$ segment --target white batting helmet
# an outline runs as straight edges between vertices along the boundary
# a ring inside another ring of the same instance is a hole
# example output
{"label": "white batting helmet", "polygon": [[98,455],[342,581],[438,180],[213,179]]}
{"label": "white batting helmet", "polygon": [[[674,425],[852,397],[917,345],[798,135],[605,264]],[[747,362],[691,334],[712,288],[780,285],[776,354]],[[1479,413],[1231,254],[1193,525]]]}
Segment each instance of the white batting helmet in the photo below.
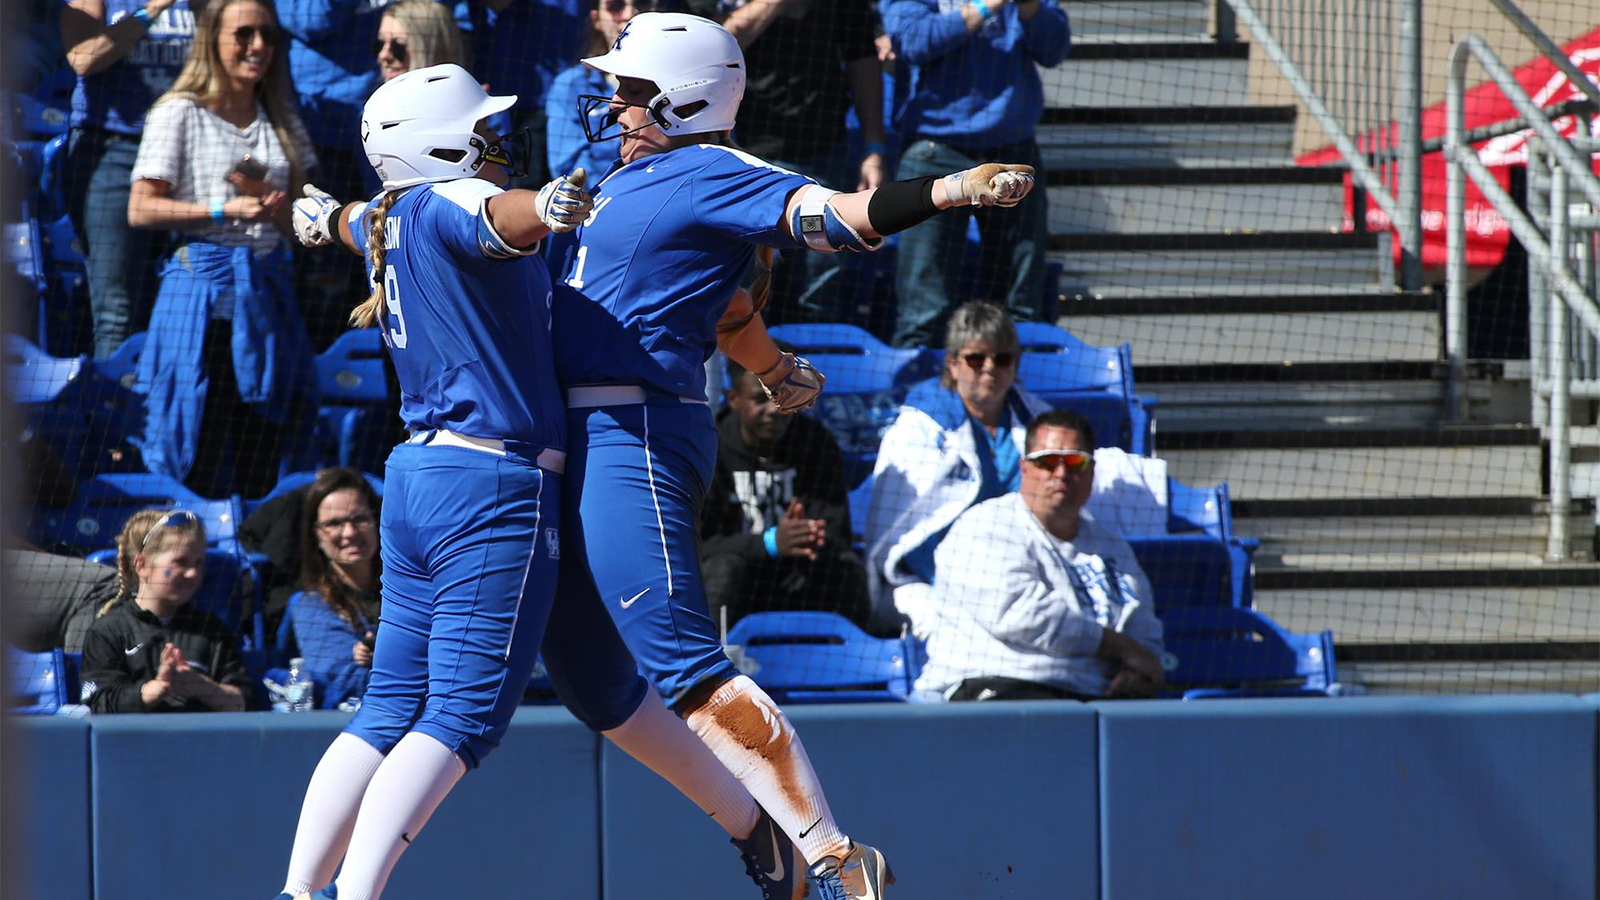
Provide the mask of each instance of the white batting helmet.
{"label": "white batting helmet", "polygon": [[473,176],[485,161],[508,166],[512,163],[500,145],[489,145],[475,130],[478,121],[512,107],[518,98],[514,95],[490,96],[464,68],[452,63],[409,71],[378,87],[364,106],[360,132],[367,157],[388,190]]}
{"label": "white batting helmet", "polygon": [[587,65],[615,76],[636,78],[654,82],[660,91],[647,106],[656,124],[669,134],[692,134],[732,130],[746,82],[743,54],[736,39],[718,23],[690,14],[651,12],[637,15],[627,23],[607,54],[582,60]]}

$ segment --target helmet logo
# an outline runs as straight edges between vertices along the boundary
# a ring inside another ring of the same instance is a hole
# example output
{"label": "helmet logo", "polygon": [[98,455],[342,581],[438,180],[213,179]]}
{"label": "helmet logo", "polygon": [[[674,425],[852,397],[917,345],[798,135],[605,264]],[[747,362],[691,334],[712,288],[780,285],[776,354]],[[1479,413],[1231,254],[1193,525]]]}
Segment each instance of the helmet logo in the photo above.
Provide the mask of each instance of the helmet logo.
{"label": "helmet logo", "polygon": [[627,37],[632,26],[633,22],[630,20],[618,35],[612,47],[612,51],[620,51],[623,40]]}

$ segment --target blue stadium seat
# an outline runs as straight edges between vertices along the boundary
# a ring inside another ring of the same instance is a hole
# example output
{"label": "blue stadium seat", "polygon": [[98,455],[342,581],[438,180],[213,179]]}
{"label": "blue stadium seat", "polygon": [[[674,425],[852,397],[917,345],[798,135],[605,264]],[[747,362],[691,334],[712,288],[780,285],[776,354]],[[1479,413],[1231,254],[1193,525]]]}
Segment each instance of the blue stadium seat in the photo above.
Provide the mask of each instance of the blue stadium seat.
{"label": "blue stadium seat", "polygon": [[1168,683],[1186,699],[1277,696],[1337,696],[1345,691],[1337,680],[1332,632],[1325,630],[1317,634],[1297,634],[1284,629],[1259,612],[1237,608],[1212,608],[1204,609],[1173,609],[1162,613],[1165,652],[1169,660]]}
{"label": "blue stadium seat", "polygon": [[54,357],[26,338],[7,333],[4,337],[4,378],[9,398],[20,408],[28,427],[27,437],[40,440],[78,477],[90,476],[96,453],[89,450],[95,433],[94,414],[98,389],[97,380],[86,356]]}
{"label": "blue stadium seat", "polygon": [[68,673],[63,651],[60,647],[47,652],[29,653],[6,643],[4,647],[6,673],[6,711],[11,713],[48,715],[57,713],[68,704]]}
{"label": "blue stadium seat", "polygon": [[781,703],[868,702],[895,702],[907,699],[911,688],[909,653],[905,640],[873,638],[840,615],[821,612],[763,612],[747,615],[734,624],[726,639],[729,653],[741,670]]}
{"label": "blue stadium seat", "polygon": [[1260,544],[1258,538],[1239,536],[1233,533],[1229,492],[1225,482],[1209,488],[1196,488],[1168,478],[1169,532],[1175,534],[1202,532],[1223,542],[1227,550],[1234,607],[1253,607],[1253,557]]}
{"label": "blue stadium seat", "polygon": [[319,445],[335,448],[331,455],[325,452],[320,462],[330,465],[351,466],[369,471],[380,470],[387,449],[385,419],[388,401],[382,358],[384,351],[382,339],[377,328],[347,330],[315,360],[322,399],[318,417]]}
{"label": "blue stadium seat", "polygon": [[1151,584],[1155,611],[1159,614],[1171,609],[1194,607],[1230,607],[1235,604],[1231,562],[1226,543],[1206,534],[1183,534],[1179,535],[1131,535],[1126,538]]}
{"label": "blue stadium seat", "polygon": [[772,337],[794,347],[796,352],[810,359],[828,378],[826,389],[809,413],[823,423],[837,439],[845,458],[847,484],[855,485],[870,474],[883,432],[894,421],[909,385],[935,374],[931,355],[923,349],[896,349],[885,344],[860,327],[846,324],[791,324],[772,327]]}
{"label": "blue stadium seat", "polygon": [[5,373],[8,391],[12,401],[22,405],[51,403],[61,400],[83,382],[83,377],[89,370],[87,356],[65,357],[53,357],[28,339],[8,333],[4,337]]}

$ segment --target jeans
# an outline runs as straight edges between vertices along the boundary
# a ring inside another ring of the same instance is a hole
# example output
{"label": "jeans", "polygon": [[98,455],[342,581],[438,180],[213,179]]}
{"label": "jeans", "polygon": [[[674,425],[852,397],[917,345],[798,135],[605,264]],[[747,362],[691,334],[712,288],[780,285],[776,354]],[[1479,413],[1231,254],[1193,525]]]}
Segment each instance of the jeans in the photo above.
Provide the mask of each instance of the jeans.
{"label": "jeans", "polygon": [[68,149],[68,213],[83,248],[93,324],[93,356],[106,358],[131,334],[146,327],[158,281],[155,272],[162,241],[156,231],[130,228],[127,217],[132,173],[139,145],[139,137],[80,127],[71,132]]}
{"label": "jeans", "polygon": [[[989,300],[1006,307],[1018,321],[1047,321],[1051,318],[1044,292],[1045,256],[1048,246],[1048,213],[1040,153],[1034,140],[993,148],[971,155],[940,142],[919,137],[910,143],[900,159],[897,178],[906,179],[957,172],[987,161],[1030,164],[1040,171],[1041,181],[1024,201],[1014,208],[949,210],[900,234],[896,276],[897,318],[893,342],[897,347],[940,346],[950,311],[969,300]],[[965,243],[969,216],[975,216],[981,239],[979,267],[968,265]]]}
{"label": "jeans", "polygon": [[[844,309],[839,295],[842,287],[841,271],[847,253],[823,253],[802,248],[781,251],[772,278],[772,294],[762,319],[769,324],[780,324],[784,322],[841,322],[854,320],[853,310]],[[812,178],[824,187],[845,192],[854,191],[857,181],[846,146],[842,146],[803,160],[769,160],[771,164]]]}

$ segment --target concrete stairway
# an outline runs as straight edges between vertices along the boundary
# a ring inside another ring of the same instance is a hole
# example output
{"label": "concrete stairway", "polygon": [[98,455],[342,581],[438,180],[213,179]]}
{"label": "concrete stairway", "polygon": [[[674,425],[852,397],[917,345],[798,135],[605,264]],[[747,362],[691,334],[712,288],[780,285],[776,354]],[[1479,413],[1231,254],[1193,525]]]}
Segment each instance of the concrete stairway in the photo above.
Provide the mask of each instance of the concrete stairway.
{"label": "concrete stairway", "polygon": [[1395,291],[1387,236],[1342,234],[1343,186],[1337,173],[1296,168],[1291,160],[1294,108],[1249,106],[1249,46],[1214,42],[1205,0],[1065,0],[1077,44],[1067,63],[1044,73],[1048,108],[1040,131],[1051,201],[1051,259],[1061,264],[1059,323],[1092,344],[1132,343],[1138,391],[1158,398],[1156,446],[1174,476],[1190,484],[1230,483],[1238,532],[1260,537],[1255,594],[1257,607],[1294,630],[1334,629],[1344,677],[1376,691],[1589,690],[1600,669],[1600,567],[1589,562],[1594,534],[1592,502],[1574,503],[1571,539],[1580,561],[1556,565],[1543,560],[1548,520],[1540,433],[1526,424],[1525,386],[1506,382],[1505,366],[1490,360],[1473,365],[1469,425],[1443,426],[1442,308],[1439,296]]}

